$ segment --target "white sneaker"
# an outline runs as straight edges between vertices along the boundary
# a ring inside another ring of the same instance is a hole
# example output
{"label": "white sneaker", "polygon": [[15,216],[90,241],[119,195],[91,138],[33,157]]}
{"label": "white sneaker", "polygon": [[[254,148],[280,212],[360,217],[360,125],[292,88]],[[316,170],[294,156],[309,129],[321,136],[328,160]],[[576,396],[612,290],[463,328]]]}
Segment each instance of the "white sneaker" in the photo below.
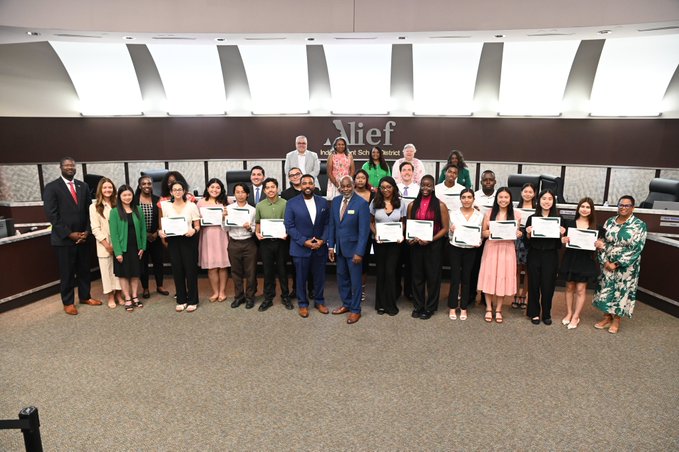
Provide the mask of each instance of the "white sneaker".
{"label": "white sneaker", "polygon": [[197,309],[197,305],[193,304],[192,305],[188,305],[188,307],[186,307],[186,311],[189,312],[193,312]]}
{"label": "white sneaker", "polygon": [[177,304],[176,307],[176,312],[181,312],[187,309],[187,304]]}

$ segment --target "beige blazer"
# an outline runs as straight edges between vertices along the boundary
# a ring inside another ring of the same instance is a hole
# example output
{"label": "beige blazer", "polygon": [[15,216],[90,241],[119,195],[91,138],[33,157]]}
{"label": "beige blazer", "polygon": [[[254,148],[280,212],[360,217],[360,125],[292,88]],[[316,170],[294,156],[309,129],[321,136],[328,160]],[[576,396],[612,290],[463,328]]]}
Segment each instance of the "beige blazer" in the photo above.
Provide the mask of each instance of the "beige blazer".
{"label": "beige blazer", "polygon": [[109,218],[112,210],[110,206],[105,204],[104,207],[104,218],[97,211],[94,203],[90,205],[89,210],[90,220],[92,233],[96,240],[97,256],[100,257],[112,257],[111,256],[101,242],[102,240],[106,239],[111,245],[109,222]]}

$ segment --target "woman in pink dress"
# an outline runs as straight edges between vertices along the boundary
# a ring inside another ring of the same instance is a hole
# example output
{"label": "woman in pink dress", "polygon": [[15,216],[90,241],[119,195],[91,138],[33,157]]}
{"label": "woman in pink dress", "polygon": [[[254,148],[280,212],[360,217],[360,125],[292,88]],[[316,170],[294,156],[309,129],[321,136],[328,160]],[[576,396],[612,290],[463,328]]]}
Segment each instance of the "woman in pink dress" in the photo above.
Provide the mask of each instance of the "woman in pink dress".
{"label": "woman in pink dress", "polygon": [[339,193],[338,189],[341,178],[347,175],[353,177],[355,170],[354,160],[348,149],[347,142],[344,137],[337,137],[334,141],[332,146],[333,150],[327,161],[327,169],[328,179],[327,192],[326,196],[329,201],[335,198]]}
{"label": "woman in pink dress", "polygon": [[[502,307],[505,296],[514,296],[517,290],[517,282],[516,278],[517,262],[515,240],[487,240],[482,257],[477,289],[485,293],[486,308],[485,321],[491,323],[493,318],[493,305],[495,305],[495,319],[497,323],[503,323]],[[511,193],[507,187],[502,187],[498,189],[492,209],[487,212],[484,218],[482,234],[484,238],[490,238],[490,221],[504,221],[517,220],[517,226],[521,218],[520,212],[513,209]],[[522,238],[522,231],[517,227],[516,238]]]}
{"label": "woman in pink dress", "polygon": [[[209,301],[213,302],[217,301],[221,302],[226,299],[226,288],[228,280],[227,267],[231,267],[228,255],[228,237],[223,226],[223,218],[226,211],[227,199],[225,187],[220,179],[214,178],[209,180],[202,199],[197,204],[197,208],[222,208],[222,220],[220,225],[211,225],[203,224],[199,241],[199,264],[201,268],[208,270],[208,276],[212,292]],[[201,217],[203,213],[201,209]]]}

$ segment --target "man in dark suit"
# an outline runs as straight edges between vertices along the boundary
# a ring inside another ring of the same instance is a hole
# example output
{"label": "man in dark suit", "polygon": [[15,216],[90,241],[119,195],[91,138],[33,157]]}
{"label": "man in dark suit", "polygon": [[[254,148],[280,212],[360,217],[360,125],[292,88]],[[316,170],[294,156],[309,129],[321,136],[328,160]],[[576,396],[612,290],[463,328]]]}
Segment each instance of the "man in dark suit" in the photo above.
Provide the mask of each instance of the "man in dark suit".
{"label": "man in dark suit", "polygon": [[76,316],[78,312],[74,304],[74,290],[77,278],[79,302],[90,305],[102,305],[101,301],[90,299],[90,279],[89,248],[87,244],[90,232],[89,209],[91,202],[89,186],[85,183],[74,179],[76,172],[76,164],[73,158],[65,157],[60,160],[61,177],[47,184],[43,193],[44,208],[52,226],[51,237],[51,242],[57,254],[59,264],[61,296],[65,313]]}
{"label": "man in dark suit", "polygon": [[[309,174],[305,174],[302,178],[302,196],[293,197],[287,204],[285,214],[285,222],[286,230],[291,239],[290,246],[290,251],[296,271],[296,285],[299,289],[306,287],[307,278],[310,270],[312,274],[314,285],[314,307],[323,314],[329,313],[324,298],[325,268],[328,253],[326,245],[329,219],[327,201],[322,197],[314,194],[315,186],[315,178]],[[299,290],[297,294],[299,306],[299,314],[304,318],[308,317],[309,300],[304,290]]]}
{"label": "man in dark suit", "polygon": [[251,169],[250,176],[251,184],[250,188],[251,190],[248,196],[248,204],[254,207],[262,200],[265,198],[263,182],[265,178],[265,173],[264,169],[260,166],[253,166]]}
{"label": "man in dark suit", "polygon": [[368,204],[363,198],[354,194],[353,180],[351,176],[344,176],[340,181],[340,188],[341,195],[334,198],[331,205],[329,233],[328,237],[329,257],[330,261],[337,261],[337,277],[342,306],[331,313],[336,314],[350,313],[347,319],[348,324],[356,323],[360,319],[361,313],[362,278],[362,262],[370,232],[370,216]]}

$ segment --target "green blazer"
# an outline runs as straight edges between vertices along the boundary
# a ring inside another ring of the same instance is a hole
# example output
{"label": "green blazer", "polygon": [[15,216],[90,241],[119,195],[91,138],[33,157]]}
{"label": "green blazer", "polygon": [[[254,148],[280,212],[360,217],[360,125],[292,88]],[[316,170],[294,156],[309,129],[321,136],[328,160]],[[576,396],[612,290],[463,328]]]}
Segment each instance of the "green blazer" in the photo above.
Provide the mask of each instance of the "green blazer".
{"label": "green blazer", "polygon": [[[459,172],[457,182],[467,188],[472,188],[472,183],[469,171],[467,167],[463,167],[461,172]],[[438,183],[442,183],[445,179],[445,164],[444,169],[441,171]]]}
{"label": "green blazer", "polygon": [[[128,223],[123,219],[121,219],[117,209],[113,209],[110,215],[109,221],[111,241],[114,252],[114,256],[120,256],[127,251],[128,237]],[[139,250],[145,250],[147,243],[146,225],[144,215],[140,207],[137,206],[137,213],[139,213],[139,217],[133,213],[132,216]]]}

